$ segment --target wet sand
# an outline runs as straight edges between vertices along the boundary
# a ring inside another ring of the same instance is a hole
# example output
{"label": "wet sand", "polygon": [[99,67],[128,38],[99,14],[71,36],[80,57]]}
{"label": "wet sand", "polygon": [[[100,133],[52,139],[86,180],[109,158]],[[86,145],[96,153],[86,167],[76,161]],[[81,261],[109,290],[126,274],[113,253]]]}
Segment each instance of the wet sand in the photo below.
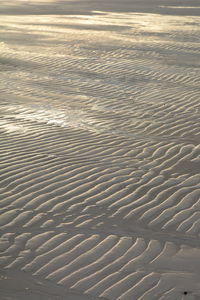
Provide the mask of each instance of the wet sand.
{"label": "wet sand", "polygon": [[77,1],[20,1],[1,1],[0,84],[0,152],[1,156],[0,181],[1,232],[0,247],[1,251],[0,262],[0,300],[52,300],[56,299],[79,300],[101,299],[118,300],[161,300],[200,300],[200,211],[200,105],[199,101],[200,91],[199,78],[200,6],[197,2],[179,1]]}

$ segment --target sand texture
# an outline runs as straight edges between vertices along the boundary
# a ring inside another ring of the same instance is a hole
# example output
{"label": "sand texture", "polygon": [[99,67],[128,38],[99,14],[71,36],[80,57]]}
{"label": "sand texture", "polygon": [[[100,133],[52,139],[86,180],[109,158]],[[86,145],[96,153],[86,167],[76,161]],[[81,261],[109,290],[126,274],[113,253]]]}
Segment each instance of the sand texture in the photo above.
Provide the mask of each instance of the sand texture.
{"label": "sand texture", "polygon": [[200,300],[200,68],[200,1],[123,1],[114,0],[104,1],[54,1],[2,0],[0,6],[0,27],[1,31],[0,52],[0,223],[1,230],[0,245],[0,300],[182,300]]}

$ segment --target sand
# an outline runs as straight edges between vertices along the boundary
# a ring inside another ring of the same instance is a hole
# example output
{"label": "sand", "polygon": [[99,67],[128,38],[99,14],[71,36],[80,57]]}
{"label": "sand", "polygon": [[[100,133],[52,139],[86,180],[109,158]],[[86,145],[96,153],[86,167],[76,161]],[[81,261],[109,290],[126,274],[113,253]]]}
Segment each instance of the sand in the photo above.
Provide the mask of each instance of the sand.
{"label": "sand", "polygon": [[0,245],[0,300],[95,300],[99,299],[120,300],[200,300],[200,101],[200,54],[199,50],[200,34],[200,1],[113,1],[98,1],[2,0],[0,6],[1,41],[0,46],[0,152],[1,156],[0,181],[1,232]]}

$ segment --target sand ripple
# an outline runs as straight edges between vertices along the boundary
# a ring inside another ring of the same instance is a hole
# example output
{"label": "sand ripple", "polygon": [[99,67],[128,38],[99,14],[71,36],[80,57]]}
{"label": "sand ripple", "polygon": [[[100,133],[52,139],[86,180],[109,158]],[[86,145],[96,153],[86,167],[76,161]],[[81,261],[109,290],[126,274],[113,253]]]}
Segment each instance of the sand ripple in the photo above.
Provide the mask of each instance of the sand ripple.
{"label": "sand ripple", "polygon": [[[1,169],[0,175],[1,207],[0,223],[2,234],[0,241],[2,274],[3,285],[14,277],[12,283],[22,277],[24,284],[32,284],[32,293],[27,294],[29,298],[45,299],[48,290],[48,299],[63,299],[66,292],[72,299],[151,300],[200,299],[200,264],[199,238],[200,234],[200,164],[199,43],[199,16],[173,16],[145,14],[96,12],[95,14],[76,16],[43,15],[3,16],[0,22],[2,29],[2,40],[0,44],[1,81],[0,86],[0,139]],[[40,296],[35,296],[38,289],[45,295]],[[10,293],[5,289],[2,300]]]}

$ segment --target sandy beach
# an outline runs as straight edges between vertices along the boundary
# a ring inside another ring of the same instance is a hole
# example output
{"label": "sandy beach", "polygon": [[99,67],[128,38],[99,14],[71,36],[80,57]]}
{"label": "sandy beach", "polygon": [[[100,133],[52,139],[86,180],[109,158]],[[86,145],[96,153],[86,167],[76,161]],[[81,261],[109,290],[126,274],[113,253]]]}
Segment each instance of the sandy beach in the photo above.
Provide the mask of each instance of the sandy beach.
{"label": "sandy beach", "polygon": [[144,0],[107,0],[58,1],[54,0],[2,0],[0,4],[0,229],[0,300],[184,300],[200,300],[200,5],[200,1]]}

